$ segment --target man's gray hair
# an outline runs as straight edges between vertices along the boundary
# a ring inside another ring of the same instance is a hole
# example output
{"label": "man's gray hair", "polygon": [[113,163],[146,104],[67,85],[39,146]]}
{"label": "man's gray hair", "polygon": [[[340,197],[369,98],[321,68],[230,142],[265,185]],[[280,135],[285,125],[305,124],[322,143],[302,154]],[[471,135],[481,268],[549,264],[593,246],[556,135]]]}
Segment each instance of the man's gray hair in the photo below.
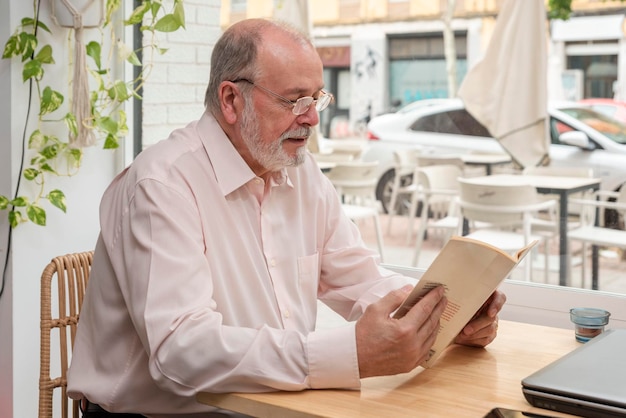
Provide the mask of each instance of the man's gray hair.
{"label": "man's gray hair", "polygon": [[[231,81],[244,78],[254,81],[263,70],[257,66],[257,58],[258,48],[263,39],[262,35],[266,31],[273,28],[281,30],[300,43],[313,46],[308,36],[294,27],[285,22],[262,19],[250,19],[234,25],[227,29],[214,46],[211,58],[211,66],[209,83],[206,91],[204,104],[215,116],[221,113],[218,91],[220,84],[224,81]],[[252,86],[241,87],[251,89]]]}

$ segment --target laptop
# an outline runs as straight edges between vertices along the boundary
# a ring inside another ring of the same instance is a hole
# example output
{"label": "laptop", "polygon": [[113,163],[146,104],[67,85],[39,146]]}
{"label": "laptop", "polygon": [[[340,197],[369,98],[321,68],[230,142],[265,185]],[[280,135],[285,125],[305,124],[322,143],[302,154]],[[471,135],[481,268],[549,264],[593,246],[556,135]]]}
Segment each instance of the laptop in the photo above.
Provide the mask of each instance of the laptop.
{"label": "laptop", "polygon": [[522,391],[527,401],[536,407],[562,412],[584,417],[626,417],[626,329],[614,329],[606,331],[564,356],[527,377],[522,380]]}

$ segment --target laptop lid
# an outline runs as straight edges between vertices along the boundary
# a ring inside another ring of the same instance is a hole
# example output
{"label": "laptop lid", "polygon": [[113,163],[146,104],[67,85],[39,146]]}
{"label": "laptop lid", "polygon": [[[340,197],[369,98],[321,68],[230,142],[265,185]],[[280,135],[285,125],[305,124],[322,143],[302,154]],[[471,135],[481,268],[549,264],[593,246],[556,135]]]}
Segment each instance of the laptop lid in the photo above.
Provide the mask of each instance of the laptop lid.
{"label": "laptop lid", "polygon": [[522,392],[529,403],[537,407],[587,417],[626,417],[626,329],[615,329],[607,331],[522,380]]}

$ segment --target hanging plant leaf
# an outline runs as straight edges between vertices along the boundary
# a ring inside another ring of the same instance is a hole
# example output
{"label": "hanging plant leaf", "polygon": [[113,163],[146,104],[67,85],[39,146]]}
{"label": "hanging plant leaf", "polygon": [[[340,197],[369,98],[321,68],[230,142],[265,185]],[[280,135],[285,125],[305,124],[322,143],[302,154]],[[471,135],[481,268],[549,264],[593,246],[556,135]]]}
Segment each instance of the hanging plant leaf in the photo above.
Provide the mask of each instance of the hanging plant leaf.
{"label": "hanging plant leaf", "polygon": [[60,209],[65,213],[66,213],[66,202],[64,193],[60,190],[56,189],[49,192],[48,196],[48,200],[56,207]]}
{"label": "hanging plant leaf", "polygon": [[133,53],[129,54],[126,60],[131,64],[135,66],[140,66],[142,65],[141,62],[135,52],[131,52]]}
{"label": "hanging plant leaf", "polygon": [[52,168],[49,164],[45,163],[41,165],[41,169],[42,173],[44,171],[49,173],[58,174],[57,171]]}
{"label": "hanging plant leaf", "polygon": [[128,89],[126,85],[123,81],[117,80],[114,84],[108,91],[108,95],[111,99],[116,100],[120,102],[127,100],[130,96]]}
{"label": "hanging plant leaf", "polygon": [[83,153],[81,149],[77,148],[72,148],[68,151],[68,155],[71,165],[76,168],[80,167],[80,164],[82,159]]}
{"label": "hanging plant leaf", "polygon": [[34,223],[41,226],[46,226],[46,213],[44,209],[39,206],[35,204],[32,204],[27,207],[26,211],[29,220]]}
{"label": "hanging plant leaf", "polygon": [[37,60],[31,60],[25,64],[22,73],[23,81],[25,82],[31,78],[35,78],[36,80],[40,80],[43,76],[44,72],[40,62]]}
{"label": "hanging plant leaf", "polygon": [[26,207],[28,203],[28,199],[25,197],[20,196],[10,201],[10,203],[11,205],[17,207]]}
{"label": "hanging plant leaf", "polygon": [[43,64],[54,64],[55,62],[52,55],[52,47],[49,45],[45,45],[37,54],[35,58]]}
{"label": "hanging plant leaf", "polygon": [[128,129],[126,112],[124,110],[120,110],[118,113],[119,116],[118,129],[117,135],[122,136],[126,136],[128,133]]}
{"label": "hanging plant leaf", "polygon": [[42,94],[40,108],[40,115],[43,115],[51,113],[58,109],[64,101],[64,97],[58,92],[53,90],[48,86],[44,88]]}
{"label": "hanging plant leaf", "polygon": [[161,10],[162,6],[161,2],[159,1],[153,1],[150,7],[151,7],[151,13],[153,18],[156,18],[158,14],[159,10]]}
{"label": "hanging plant leaf", "polygon": [[53,144],[43,148],[40,152],[41,155],[48,159],[54,159],[58,154],[59,149],[59,145],[57,144]]}
{"label": "hanging plant leaf", "polygon": [[35,149],[40,147],[43,146],[44,142],[45,142],[45,138],[41,131],[37,129],[37,130],[33,131],[33,132],[29,138],[28,145],[29,149]]}
{"label": "hanging plant leaf", "polygon": [[47,159],[39,154],[38,154],[31,158],[30,163],[33,166],[41,166],[43,163],[44,165],[46,160],[47,162]]}
{"label": "hanging plant leaf", "polygon": [[12,228],[14,228],[18,226],[20,222],[23,222],[22,214],[18,211],[17,210],[13,210],[9,212],[8,216],[9,222]]}
{"label": "hanging plant leaf", "polygon": [[110,24],[112,15],[119,7],[121,3],[121,0],[107,0],[106,4],[106,8],[105,19],[103,25],[104,26],[106,26]]}
{"label": "hanging plant leaf", "polygon": [[106,138],[103,148],[106,149],[116,149],[120,146],[119,145],[118,141],[115,135],[109,134]]}
{"label": "hanging plant leaf", "polygon": [[150,4],[147,2],[142,2],[138,7],[134,9],[130,16],[124,23],[126,25],[132,25],[136,24],[141,23],[146,12],[150,11]]}
{"label": "hanging plant leaf", "polygon": [[174,10],[173,14],[180,26],[180,27],[185,28],[185,17],[184,8],[182,2],[183,1],[175,1]]}
{"label": "hanging plant leaf", "polygon": [[173,32],[179,29],[182,25],[178,18],[172,14],[167,14],[157,21],[154,27],[155,30],[162,32]]}
{"label": "hanging plant leaf", "polygon": [[107,116],[106,116],[96,120],[96,125],[101,129],[111,135],[116,135],[118,131],[118,125],[116,121],[111,118]]}
{"label": "hanging plant leaf", "polygon": [[38,22],[37,20],[37,27],[42,29],[49,33],[52,33],[48,27],[45,23],[39,20]]}
{"label": "hanging plant leaf", "polygon": [[30,58],[34,52],[38,44],[38,41],[35,35],[26,32],[22,32],[18,34],[18,39],[19,43],[18,50],[22,57],[23,62]]}
{"label": "hanging plant leaf", "polygon": [[98,70],[102,70],[101,63],[101,47],[99,43],[94,41],[92,41],[87,44],[86,49],[86,54],[93,59],[95,63]]}
{"label": "hanging plant leaf", "polygon": [[9,37],[6,43],[2,56],[3,59],[11,58],[20,55],[19,41],[17,35],[13,35]]}
{"label": "hanging plant leaf", "polygon": [[6,196],[0,195],[0,210],[4,210],[8,208],[9,203],[9,199]]}
{"label": "hanging plant leaf", "polygon": [[29,168],[25,170],[24,171],[23,176],[25,177],[24,178],[31,181],[37,178],[38,175],[39,177],[40,171],[34,168]]}
{"label": "hanging plant leaf", "polygon": [[65,115],[64,119],[65,123],[68,128],[70,135],[76,137],[78,134],[78,126],[77,122],[76,117],[73,113],[70,112]]}
{"label": "hanging plant leaf", "polygon": [[50,29],[41,21],[37,21],[32,18],[28,17],[21,19],[21,25],[24,27],[34,26],[36,22],[37,27],[42,29],[49,33],[51,33]]}

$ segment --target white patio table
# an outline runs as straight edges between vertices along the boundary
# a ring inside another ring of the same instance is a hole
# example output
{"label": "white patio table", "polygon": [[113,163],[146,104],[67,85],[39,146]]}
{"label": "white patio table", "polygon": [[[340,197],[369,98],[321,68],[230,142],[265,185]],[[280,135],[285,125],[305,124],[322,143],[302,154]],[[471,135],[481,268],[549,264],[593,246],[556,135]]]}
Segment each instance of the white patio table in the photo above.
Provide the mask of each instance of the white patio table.
{"label": "white patio table", "polygon": [[[506,185],[523,183],[535,186],[538,192],[544,194],[553,194],[559,196],[559,284],[565,287],[568,283],[569,277],[570,257],[568,246],[567,232],[568,228],[568,199],[569,195],[586,190],[599,190],[601,179],[597,178],[570,177],[554,176],[532,175],[499,174],[476,177],[472,179],[488,185]],[[597,283],[598,271],[597,248],[594,248],[593,255],[592,279],[593,283]]]}

